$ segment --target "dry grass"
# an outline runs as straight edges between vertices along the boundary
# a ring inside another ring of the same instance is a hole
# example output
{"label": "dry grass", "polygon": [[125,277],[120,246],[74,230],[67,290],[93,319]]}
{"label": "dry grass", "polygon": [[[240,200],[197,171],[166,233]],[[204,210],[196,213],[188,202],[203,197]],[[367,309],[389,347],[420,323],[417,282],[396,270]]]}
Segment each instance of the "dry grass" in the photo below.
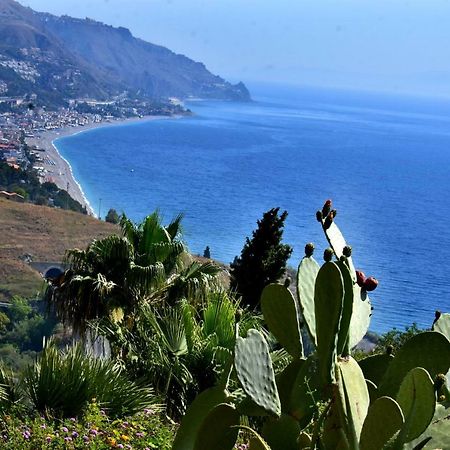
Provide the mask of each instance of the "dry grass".
{"label": "dry grass", "polygon": [[0,198],[0,300],[4,299],[16,294],[27,296],[33,296],[42,286],[42,277],[20,258],[27,254],[31,255],[33,261],[46,262],[57,262],[61,261],[67,249],[76,247],[83,248],[95,238],[100,238],[117,232],[116,226],[76,213],[48,207],[17,203]]}

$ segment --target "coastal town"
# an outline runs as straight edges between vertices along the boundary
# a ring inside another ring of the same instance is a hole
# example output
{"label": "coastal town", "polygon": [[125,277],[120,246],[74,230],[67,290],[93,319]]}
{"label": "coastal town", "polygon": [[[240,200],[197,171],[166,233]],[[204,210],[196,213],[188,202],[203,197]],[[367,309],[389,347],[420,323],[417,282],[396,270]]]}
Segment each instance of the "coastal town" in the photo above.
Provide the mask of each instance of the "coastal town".
{"label": "coastal town", "polygon": [[[82,205],[89,213],[93,213],[80,187],[74,178],[69,164],[61,156],[52,143],[55,139],[89,129],[111,125],[126,121],[147,120],[190,114],[179,99],[171,98],[163,103],[152,103],[127,100],[123,98],[110,101],[86,100],[70,101],[67,107],[52,111],[35,105],[36,98],[29,96],[20,98],[0,97],[0,162],[17,171],[33,171],[41,184],[51,183],[68,192],[71,197]],[[0,196],[10,199],[21,201],[26,200],[18,188],[12,192],[2,189],[0,184]]]}

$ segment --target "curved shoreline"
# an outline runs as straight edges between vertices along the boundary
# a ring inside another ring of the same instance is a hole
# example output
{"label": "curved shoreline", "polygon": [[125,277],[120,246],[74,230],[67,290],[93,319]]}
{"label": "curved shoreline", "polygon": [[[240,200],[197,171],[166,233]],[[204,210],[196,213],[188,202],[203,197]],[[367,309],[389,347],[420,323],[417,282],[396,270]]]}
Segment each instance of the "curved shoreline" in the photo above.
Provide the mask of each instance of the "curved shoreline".
{"label": "curved shoreline", "polygon": [[59,188],[67,191],[71,197],[77,201],[87,209],[89,215],[97,217],[92,206],[83,190],[81,185],[74,175],[72,167],[69,161],[61,155],[57,145],[57,140],[67,137],[72,136],[97,129],[115,126],[122,126],[127,124],[138,123],[156,120],[179,118],[181,116],[146,116],[142,118],[133,118],[120,120],[113,122],[109,122],[91,123],[82,127],[67,127],[55,130],[48,130],[35,135],[34,137],[27,137],[26,142],[32,151],[35,148],[39,150],[38,156],[41,158],[36,164],[43,168],[44,173],[43,180],[55,183]]}

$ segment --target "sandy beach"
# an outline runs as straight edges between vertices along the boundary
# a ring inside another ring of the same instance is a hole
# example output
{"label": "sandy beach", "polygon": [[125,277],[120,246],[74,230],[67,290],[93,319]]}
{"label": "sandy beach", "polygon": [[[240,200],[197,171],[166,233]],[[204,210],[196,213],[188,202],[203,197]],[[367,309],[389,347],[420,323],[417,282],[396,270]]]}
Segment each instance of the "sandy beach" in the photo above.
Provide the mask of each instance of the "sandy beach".
{"label": "sandy beach", "polygon": [[60,188],[65,190],[76,200],[85,207],[90,215],[95,215],[94,211],[83,191],[81,186],[74,176],[69,162],[62,157],[54,144],[54,140],[64,137],[98,128],[114,126],[118,126],[129,123],[176,118],[177,116],[170,117],[166,116],[146,116],[142,118],[132,118],[108,122],[93,123],[83,126],[74,127],[70,126],[61,129],[45,131],[37,134],[33,137],[27,137],[26,142],[31,148],[35,147],[41,151],[39,155],[42,161],[37,164],[44,168],[45,176],[45,181],[49,181],[54,183]]}

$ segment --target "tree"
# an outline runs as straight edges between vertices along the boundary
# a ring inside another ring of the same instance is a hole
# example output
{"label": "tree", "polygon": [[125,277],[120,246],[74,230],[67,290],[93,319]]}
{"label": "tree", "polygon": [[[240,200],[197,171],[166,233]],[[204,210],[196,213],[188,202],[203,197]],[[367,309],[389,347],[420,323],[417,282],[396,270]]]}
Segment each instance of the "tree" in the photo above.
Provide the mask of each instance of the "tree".
{"label": "tree", "polygon": [[176,217],[168,226],[162,225],[159,213],[155,212],[136,225],[123,214],[120,221],[121,235],[112,235],[102,239],[93,241],[85,250],[74,249],[67,252],[68,269],[57,281],[50,285],[46,293],[46,300],[63,322],[72,326],[75,331],[84,332],[89,321],[109,317],[135,317],[143,303],[173,303],[182,298],[202,300],[202,296],[209,287],[215,284],[218,267],[211,263],[190,262],[181,238],[181,216]]}
{"label": "tree", "polygon": [[211,259],[211,255],[209,246],[206,246],[205,251],[204,249],[203,257],[209,259]]}
{"label": "tree", "polygon": [[242,303],[254,307],[258,307],[260,296],[264,287],[270,283],[278,281],[283,275],[286,269],[286,264],[293,250],[291,246],[281,243],[283,232],[284,222],[287,216],[286,210],[279,216],[279,208],[273,208],[263,214],[263,218],[257,221],[257,228],[252,234],[252,239],[246,238],[246,242],[241,252],[241,257],[236,257],[231,266],[231,288],[236,290],[242,297]]}
{"label": "tree", "polygon": [[105,221],[109,223],[116,224],[118,224],[120,220],[120,218],[116,210],[112,208],[110,208],[105,218]]}

